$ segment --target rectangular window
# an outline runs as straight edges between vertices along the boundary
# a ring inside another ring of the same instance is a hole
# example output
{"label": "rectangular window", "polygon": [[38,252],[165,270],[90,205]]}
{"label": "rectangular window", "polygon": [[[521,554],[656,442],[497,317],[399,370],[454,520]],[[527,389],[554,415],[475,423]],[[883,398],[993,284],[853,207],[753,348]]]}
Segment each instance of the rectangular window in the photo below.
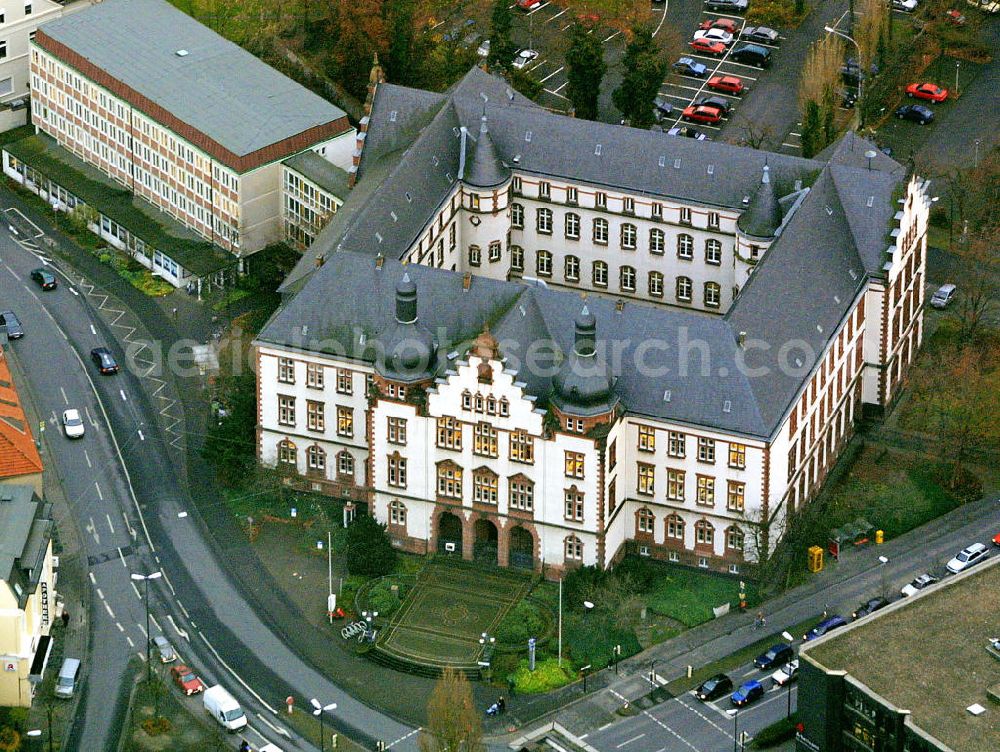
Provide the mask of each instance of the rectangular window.
{"label": "rectangular window", "polygon": [[518,480],[512,479],[509,482],[509,503],[512,508],[530,512],[533,511],[533,483],[520,476]]}
{"label": "rectangular window", "polygon": [[498,480],[497,476],[489,472],[474,472],[474,490],[473,501],[477,503],[496,505],[498,498]]}
{"label": "rectangular window", "polygon": [[699,505],[708,506],[714,505],[715,500],[714,496],[715,484],[715,478],[709,476],[697,475],[697,496],[696,500]]}
{"label": "rectangular window", "polygon": [[337,369],[337,393],[349,395],[353,393],[353,371],[342,369]]}
{"label": "rectangular window", "polygon": [[710,228],[717,229],[720,227],[720,217],[719,213],[715,212],[708,212],[708,225]]}
{"label": "rectangular window", "polygon": [[522,191],[522,180],[520,176],[514,176],[512,179],[512,183],[511,187],[512,191],[516,194],[520,194]]}
{"label": "rectangular window", "polygon": [[584,479],[584,454],[572,451],[565,451],[565,476],[573,478]]}
{"label": "rectangular window", "polygon": [[552,210],[545,208],[540,208],[536,210],[536,231],[543,234],[552,234]]}
{"label": "rectangular window", "polygon": [[307,424],[308,430],[321,432],[325,430],[325,410],[324,403],[312,401],[307,401]]}
{"label": "rectangular window", "polygon": [[628,214],[635,214],[635,208],[634,199],[630,197],[623,197],[623,213]]}
{"label": "rectangular window", "polygon": [[280,383],[295,384],[295,371],[294,362],[291,358],[279,357],[278,360],[278,380]]}
{"label": "rectangular window", "polygon": [[684,501],[685,497],[685,473],[683,470],[667,469],[667,499],[677,501]]}
{"label": "rectangular window", "polygon": [[438,468],[438,495],[448,498],[458,499],[462,499],[462,470],[456,466],[448,463],[442,463]]}
{"label": "rectangular window", "polygon": [[670,431],[668,434],[668,455],[672,457],[684,458],[686,453],[686,435],[680,432]]}
{"label": "rectangular window", "polygon": [[509,443],[510,459],[517,462],[532,464],[534,458],[533,451],[534,447],[533,442],[533,437],[525,431],[520,429],[513,431],[510,435]]}
{"label": "rectangular window", "polygon": [[715,443],[714,439],[699,437],[698,440],[698,459],[700,462],[713,463],[715,462]]}
{"label": "rectangular window", "polygon": [[387,419],[387,442],[394,444],[406,445],[406,432],[407,421],[405,418],[390,416]]}
{"label": "rectangular window", "polygon": [[474,431],[474,453],[481,456],[494,457],[498,457],[498,436],[496,428],[490,424],[485,422],[481,422],[476,424]]}
{"label": "rectangular window", "polygon": [[731,442],[729,446],[729,466],[733,468],[744,469],[746,461],[746,446],[738,443]]}
{"label": "rectangular window", "polygon": [[307,387],[322,389],[324,386],[324,372],[322,364],[311,363],[307,363]]}
{"label": "rectangular window", "polygon": [[637,492],[642,495],[653,496],[655,487],[655,466],[644,463],[638,463],[638,475]]}
{"label": "rectangular window", "polygon": [[291,396],[278,395],[278,424],[286,426],[295,426],[295,398]]}
{"label": "rectangular window", "polygon": [[651,208],[651,215],[652,219],[657,220],[662,220],[663,212],[663,205],[658,202],[653,202]]}
{"label": "rectangular window", "polygon": [[[456,450],[461,450],[462,446],[462,440],[461,425],[458,420],[452,417],[445,416],[437,419],[437,447]],[[470,407],[471,405],[471,394],[470,396]]]}
{"label": "rectangular window", "polygon": [[349,407],[337,406],[337,434],[340,436],[349,437],[353,437],[354,416],[353,409]]}
{"label": "rectangular window", "polygon": [[572,205],[576,205],[578,202],[578,193],[577,188],[573,187],[566,187],[566,203]]}
{"label": "rectangular window", "polygon": [[640,425],[638,428],[638,450],[646,452],[655,452],[655,429],[650,426]]}
{"label": "rectangular window", "polygon": [[745,490],[745,482],[729,481],[728,483],[727,504],[728,511],[743,512],[744,508]]}
{"label": "rectangular window", "polygon": [[584,495],[574,488],[566,490],[565,495],[565,519],[571,521],[582,522],[584,518]]}
{"label": "rectangular window", "polygon": [[550,199],[551,195],[551,188],[550,183],[544,181],[540,181],[538,188],[539,188],[538,192],[539,198],[544,199]]}
{"label": "rectangular window", "polygon": [[387,477],[388,485],[399,488],[405,488],[407,480],[406,476],[407,470],[407,460],[398,454],[388,456],[387,473]]}
{"label": "rectangular window", "polygon": [[607,194],[603,192],[595,192],[595,206],[600,209],[607,209]]}
{"label": "rectangular window", "polygon": [[24,12],[25,16],[31,15],[33,11],[32,2],[24,2]]}
{"label": "rectangular window", "polygon": [[691,209],[686,207],[681,207],[679,210],[679,222],[682,224],[690,225],[692,221]]}
{"label": "rectangular window", "polygon": [[609,470],[613,470],[616,466],[617,462],[617,447],[616,440],[612,440],[608,452],[608,464]]}

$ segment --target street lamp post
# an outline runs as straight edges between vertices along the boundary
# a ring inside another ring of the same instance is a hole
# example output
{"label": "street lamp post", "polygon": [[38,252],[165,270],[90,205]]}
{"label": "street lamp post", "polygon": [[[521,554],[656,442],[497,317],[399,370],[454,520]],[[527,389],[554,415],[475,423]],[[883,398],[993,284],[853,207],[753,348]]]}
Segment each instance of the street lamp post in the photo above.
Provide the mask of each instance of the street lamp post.
{"label": "street lamp post", "polygon": [[863,62],[860,47],[854,38],[828,25],[823,27],[826,32],[843,38],[851,42],[857,50],[859,74],[858,83],[858,98],[857,102],[858,122],[859,128],[863,126],[864,120],[863,101],[863,95],[864,79],[868,71],[862,68]]}
{"label": "street lamp post", "polygon": [[148,593],[148,585],[149,581],[162,577],[162,572],[157,571],[148,575],[144,575],[136,573],[131,573],[131,579],[135,581],[144,581],[144,597],[146,624],[146,653],[147,675],[147,682],[151,682],[152,675],[151,668],[151,648],[150,625],[150,613]]}
{"label": "street lamp post", "polygon": [[738,729],[738,708],[734,708],[727,711],[727,713],[734,719],[734,728],[733,735],[734,741],[733,752],[738,752],[738,740],[739,736]]}
{"label": "street lamp post", "polygon": [[959,94],[959,80],[960,60],[956,59],[955,68],[955,95],[958,96]]}
{"label": "street lamp post", "polygon": [[650,672],[649,679],[651,683],[655,688],[656,685],[656,676],[654,671],[655,665],[659,659],[653,659],[650,665]]}
{"label": "street lamp post", "polygon": [[[787,685],[787,711],[786,718],[791,716],[791,698],[792,678],[789,674]],[[794,637],[787,630],[782,632],[782,637],[790,643],[794,643]]]}
{"label": "street lamp post", "polygon": [[325,727],[323,717],[324,712],[336,710],[337,703],[330,703],[326,705],[322,705],[316,698],[312,698],[310,702],[314,709],[311,713],[319,719],[321,736],[321,752],[325,752]]}

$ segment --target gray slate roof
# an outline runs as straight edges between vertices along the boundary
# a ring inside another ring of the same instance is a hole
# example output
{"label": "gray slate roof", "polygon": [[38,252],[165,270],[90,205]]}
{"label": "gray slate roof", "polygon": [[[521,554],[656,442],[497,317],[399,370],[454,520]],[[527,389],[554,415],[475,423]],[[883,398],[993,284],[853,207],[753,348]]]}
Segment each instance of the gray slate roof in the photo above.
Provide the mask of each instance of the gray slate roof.
{"label": "gray slate roof", "polygon": [[[4,484],[0,486],[0,581],[11,582],[12,578],[24,585],[27,580],[24,572],[15,572],[15,569],[34,567],[39,555],[39,547],[48,543],[51,526],[51,520],[35,520],[44,505],[35,495],[32,486]],[[33,572],[33,577],[37,580],[38,572]]]}
{"label": "gray slate roof", "polygon": [[283,160],[283,164],[288,166],[331,194],[343,202],[349,192],[347,172],[333,164],[316,152],[310,149]]}
{"label": "gray slate roof", "polygon": [[[82,11],[41,25],[44,33],[63,44],[239,156],[243,156],[317,126],[345,117],[344,112],[163,0],[106,0]],[[177,56],[179,49],[188,51],[186,56]]]}
{"label": "gray slate roof", "polygon": [[769,238],[774,237],[782,222],[782,210],[773,184],[770,179],[769,167],[765,165],[761,180],[747,208],[739,218],[737,223],[740,230],[748,235],[760,238]]}

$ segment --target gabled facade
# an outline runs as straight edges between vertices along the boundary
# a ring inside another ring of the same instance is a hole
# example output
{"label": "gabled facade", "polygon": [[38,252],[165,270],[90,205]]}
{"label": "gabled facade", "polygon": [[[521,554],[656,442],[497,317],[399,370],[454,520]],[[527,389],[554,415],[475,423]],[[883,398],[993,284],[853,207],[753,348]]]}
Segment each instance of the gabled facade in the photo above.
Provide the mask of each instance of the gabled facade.
{"label": "gabled facade", "polygon": [[[627,552],[736,573],[774,547],[790,515],[814,496],[862,413],[888,405],[919,345],[928,187],[851,133],[820,160],[804,160],[544,114],[477,70],[446,95],[433,95],[376,84],[353,179],[356,183],[337,215],[285,283],[286,303],[258,335],[259,455],[263,463],[284,465],[291,482],[367,503],[400,546],[544,569],[549,575],[582,563],[606,567]],[[594,283],[593,268],[608,268],[609,280],[662,276],[665,294]],[[720,255],[682,257],[666,248],[706,248],[717,241]],[[698,290],[719,292],[682,301],[668,292]],[[349,378],[351,394],[330,390]]]}

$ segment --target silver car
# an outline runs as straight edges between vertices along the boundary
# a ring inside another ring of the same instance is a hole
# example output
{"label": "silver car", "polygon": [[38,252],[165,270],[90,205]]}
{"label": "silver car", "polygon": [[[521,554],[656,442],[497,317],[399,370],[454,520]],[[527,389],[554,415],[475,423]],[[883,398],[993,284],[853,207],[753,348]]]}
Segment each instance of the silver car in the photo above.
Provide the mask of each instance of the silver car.
{"label": "silver car", "polygon": [[162,663],[169,663],[177,660],[177,655],[173,647],[167,639],[161,635],[157,635],[152,641]]}

